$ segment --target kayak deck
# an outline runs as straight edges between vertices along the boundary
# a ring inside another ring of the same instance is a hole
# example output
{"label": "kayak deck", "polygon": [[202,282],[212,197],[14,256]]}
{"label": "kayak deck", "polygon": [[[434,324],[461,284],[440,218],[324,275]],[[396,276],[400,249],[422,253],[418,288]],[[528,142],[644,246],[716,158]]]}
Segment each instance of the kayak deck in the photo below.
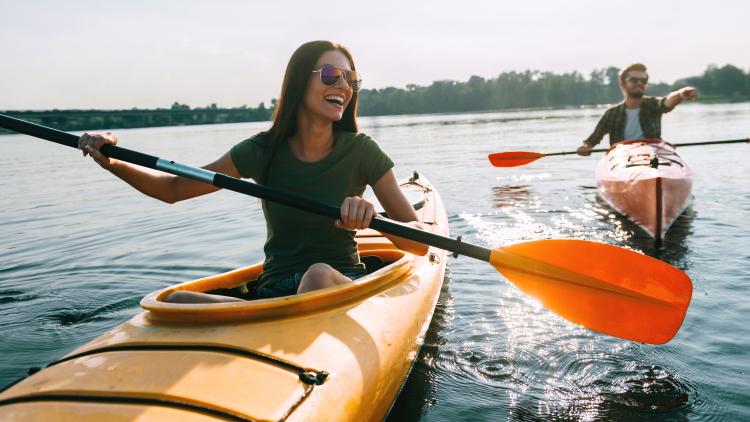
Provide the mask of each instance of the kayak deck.
{"label": "kayak deck", "polygon": [[659,139],[644,139],[632,141],[625,141],[614,144],[597,166],[596,175],[598,190],[602,198],[617,211],[638,225],[648,234],[658,240],[662,238],[672,224],[687,206],[692,186],[692,171],[687,163],[678,155],[674,146]]}
{"label": "kayak deck", "polygon": [[[361,255],[379,257],[388,265],[349,284],[283,298],[215,304],[173,304],[160,301],[173,290],[207,291],[235,286],[257,277],[263,267],[256,265],[177,285],[147,295],[141,303],[145,311],[0,394],[0,419],[7,420],[220,420],[361,420],[382,419],[387,413],[418,354],[442,285],[447,253],[431,247],[426,256],[415,256],[396,249],[385,237],[370,229],[356,235]],[[403,183],[402,190],[421,192],[422,204],[417,213],[426,230],[443,235],[448,235],[447,217],[441,199],[424,178]]]}

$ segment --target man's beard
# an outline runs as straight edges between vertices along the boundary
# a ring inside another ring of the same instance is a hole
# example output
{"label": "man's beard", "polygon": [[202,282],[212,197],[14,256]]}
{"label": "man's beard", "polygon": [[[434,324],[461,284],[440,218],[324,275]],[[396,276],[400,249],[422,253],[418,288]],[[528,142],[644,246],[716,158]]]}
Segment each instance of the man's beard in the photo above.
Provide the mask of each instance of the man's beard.
{"label": "man's beard", "polygon": [[644,92],[630,92],[629,91],[628,96],[635,99],[640,99],[644,96]]}

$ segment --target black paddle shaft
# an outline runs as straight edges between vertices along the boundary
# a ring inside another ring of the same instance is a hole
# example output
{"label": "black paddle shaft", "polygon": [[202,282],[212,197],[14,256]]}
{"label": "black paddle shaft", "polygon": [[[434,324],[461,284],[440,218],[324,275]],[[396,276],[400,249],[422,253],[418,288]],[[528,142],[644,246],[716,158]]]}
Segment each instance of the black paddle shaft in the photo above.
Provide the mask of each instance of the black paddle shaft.
{"label": "black paddle shaft", "polygon": [[[295,194],[253,183],[215,172],[182,164],[112,145],[104,145],[100,150],[105,156],[210,184],[219,187],[335,219],[340,218],[340,208]],[[457,255],[464,255],[484,261],[489,263],[490,249],[463,242],[459,239],[455,239],[412,228],[385,218],[374,217],[369,226],[376,230],[452,252]],[[0,114],[0,127],[74,148],[78,148],[78,136],[58,130]]]}
{"label": "black paddle shaft", "polygon": [[[676,147],[685,147],[690,146],[711,145],[721,144],[740,143],[750,143],[750,137],[745,139],[725,140],[714,141],[710,141],[687,143],[679,143],[673,145]],[[577,154],[577,151],[565,151],[563,152],[548,153],[542,154],[545,156],[568,155]],[[609,148],[601,148],[597,149],[593,149],[589,151],[590,153],[599,152],[605,152],[609,151]]]}

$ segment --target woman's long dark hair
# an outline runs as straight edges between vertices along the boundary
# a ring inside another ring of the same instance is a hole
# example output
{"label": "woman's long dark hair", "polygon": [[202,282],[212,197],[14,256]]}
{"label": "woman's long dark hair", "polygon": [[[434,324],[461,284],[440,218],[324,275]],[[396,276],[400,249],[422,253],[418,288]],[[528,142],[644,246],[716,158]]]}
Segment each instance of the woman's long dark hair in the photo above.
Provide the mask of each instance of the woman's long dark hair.
{"label": "woman's long dark hair", "polygon": [[[273,123],[270,129],[263,134],[270,146],[270,152],[262,178],[259,183],[267,183],[272,161],[280,145],[294,135],[297,130],[297,117],[300,106],[303,102],[309,78],[320,56],[327,51],[339,51],[347,57],[352,70],[356,70],[351,54],[344,46],[328,41],[311,41],[300,46],[292,55],[287,66],[279,99],[277,100],[273,116]],[[342,119],[333,123],[333,130],[357,133],[356,114],[358,93],[354,92],[350,101],[343,114]]]}

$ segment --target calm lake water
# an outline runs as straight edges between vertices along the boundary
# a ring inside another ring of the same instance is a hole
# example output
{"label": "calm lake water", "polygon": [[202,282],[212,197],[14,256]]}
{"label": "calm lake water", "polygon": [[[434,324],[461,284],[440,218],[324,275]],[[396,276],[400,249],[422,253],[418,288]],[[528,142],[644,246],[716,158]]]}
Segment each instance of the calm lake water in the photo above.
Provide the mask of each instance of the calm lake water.
{"label": "calm lake water", "polygon": [[[694,284],[693,299],[681,331],[666,346],[643,345],[594,333],[563,320],[523,294],[487,264],[464,257],[449,260],[447,278],[422,353],[391,415],[391,420],[526,420],[544,418],[571,420],[750,420],[750,251],[750,144],[687,147],[680,150],[695,172],[693,203],[668,233],[664,244],[658,249],[638,228],[619,217],[597,197],[593,174],[598,157],[548,157],[521,168],[492,168],[486,159],[487,153],[520,150],[550,152],[574,149],[590,132],[605,109],[587,108],[466,114],[360,118],[361,130],[373,136],[397,164],[396,173],[404,177],[417,170],[431,180],[446,202],[453,236],[462,235],[467,242],[496,246],[534,239],[563,238],[588,239],[634,249],[657,257],[687,272]],[[154,289],[261,261],[265,229],[258,200],[227,191],[169,206],[139,194],[70,148],[18,135],[0,136],[0,387],[25,375],[28,368],[46,365],[139,312],[139,298]],[[200,166],[225,153],[233,144],[267,127],[267,123],[117,130],[121,146]],[[713,105],[683,105],[663,118],[664,138],[675,143],[750,137],[750,103]]]}

